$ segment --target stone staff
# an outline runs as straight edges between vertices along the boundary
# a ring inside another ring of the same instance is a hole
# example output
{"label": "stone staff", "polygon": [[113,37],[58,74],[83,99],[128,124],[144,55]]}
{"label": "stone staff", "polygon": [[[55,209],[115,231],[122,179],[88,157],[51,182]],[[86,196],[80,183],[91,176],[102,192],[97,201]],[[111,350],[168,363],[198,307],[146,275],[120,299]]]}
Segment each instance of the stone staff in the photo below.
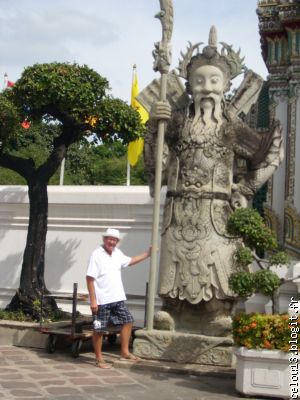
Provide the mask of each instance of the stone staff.
{"label": "stone staff", "polygon": [[[160,205],[160,196],[162,176],[162,162],[164,138],[165,126],[165,120],[159,120],[158,123],[157,146],[155,176],[154,201],[152,231],[152,247],[149,280],[147,307],[147,313],[146,326],[149,331],[153,328],[154,307],[156,288],[157,257],[158,247],[159,227]],[[167,78],[171,61],[171,47],[170,43],[173,29],[173,7],[172,0],[160,0],[160,5],[161,9],[159,13],[155,15],[161,22],[162,26],[162,40],[154,44],[155,48],[153,52],[154,62],[153,70],[161,73],[160,92],[160,101],[166,101],[167,85]]]}

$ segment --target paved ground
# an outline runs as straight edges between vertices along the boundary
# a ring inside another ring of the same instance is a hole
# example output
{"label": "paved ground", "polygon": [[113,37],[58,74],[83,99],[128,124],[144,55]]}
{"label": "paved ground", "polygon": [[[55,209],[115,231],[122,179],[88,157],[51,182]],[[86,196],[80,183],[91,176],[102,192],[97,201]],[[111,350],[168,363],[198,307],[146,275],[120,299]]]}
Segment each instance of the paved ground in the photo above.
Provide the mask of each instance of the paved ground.
{"label": "paved ground", "polygon": [[109,348],[105,354],[107,360],[113,363],[114,367],[108,371],[94,367],[94,357],[90,348],[84,349],[78,358],[72,358],[69,349],[58,350],[53,354],[48,354],[43,350],[16,347],[12,346],[0,346],[0,399],[11,400],[39,399],[50,400],[171,400],[197,400],[242,399],[241,395],[234,391],[235,376],[233,369],[192,366],[181,368],[177,364],[157,362],[144,362],[134,363],[119,361],[116,349]]}

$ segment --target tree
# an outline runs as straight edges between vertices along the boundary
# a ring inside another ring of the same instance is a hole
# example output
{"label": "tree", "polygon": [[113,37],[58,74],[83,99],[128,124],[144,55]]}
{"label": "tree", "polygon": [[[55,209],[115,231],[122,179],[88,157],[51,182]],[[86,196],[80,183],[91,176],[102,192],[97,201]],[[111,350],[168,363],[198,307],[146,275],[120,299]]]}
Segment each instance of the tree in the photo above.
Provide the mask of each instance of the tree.
{"label": "tree", "polygon": [[[127,162],[127,147],[122,141],[114,141],[116,142],[94,146],[89,143],[81,144],[76,143],[70,147],[66,161],[65,172],[67,185],[69,183],[79,185],[124,185],[126,182]],[[147,184],[147,180],[145,173],[142,156],[135,167],[131,169],[131,185],[143,185]]]}
{"label": "tree", "polygon": [[[243,240],[243,245],[237,250],[234,261],[239,268],[239,271],[232,274],[229,279],[229,286],[234,293],[242,297],[247,298],[257,292],[272,297],[273,313],[279,313],[279,287],[287,281],[286,279],[280,279],[277,274],[270,270],[271,265],[287,264],[290,261],[288,255],[283,251],[279,250],[277,241],[273,233],[265,224],[263,219],[256,210],[248,208],[240,208],[235,210],[228,220],[227,229],[229,233],[236,236],[240,236]],[[256,272],[250,272],[248,267],[254,260],[260,269]],[[262,258],[257,254],[268,254],[268,257]]]}
{"label": "tree", "polygon": [[[28,232],[24,253],[20,281],[20,286],[7,308],[11,310],[19,309],[34,316],[35,312],[34,301],[41,298],[41,293],[48,293],[44,279],[45,257],[45,248],[47,229],[48,205],[47,186],[51,178],[57,170],[71,145],[93,134],[101,143],[111,143],[117,139],[126,143],[137,138],[142,134],[143,130],[139,115],[136,111],[121,100],[110,97],[107,93],[109,88],[107,80],[88,67],[75,64],[58,63],[36,64],[25,69],[21,77],[12,88],[4,91],[0,96],[0,138],[1,142],[0,153],[0,166],[11,169],[24,178],[27,184],[30,203]],[[41,129],[40,134],[44,137],[46,150],[44,160],[35,159],[30,155],[18,155],[13,145],[21,141],[25,135],[30,135],[32,129]],[[27,118],[32,125],[26,133],[20,127],[20,122]],[[54,301],[51,308],[57,308]]]}
{"label": "tree", "polygon": [[[78,142],[72,144],[68,149],[64,171],[64,185],[124,185],[127,178],[126,174],[127,170],[127,146],[122,141],[118,140],[112,143],[95,144],[84,137]],[[37,165],[46,158],[51,150],[52,137],[53,131],[49,132],[50,137],[48,141],[47,133],[52,126],[46,125],[39,127],[35,125],[25,132],[24,128],[16,141],[16,138],[10,140],[6,150],[17,155],[28,158],[32,157]],[[0,166],[0,185],[26,185],[26,180],[13,171]],[[131,185],[146,185],[147,183],[144,166],[143,157],[141,157],[135,167],[131,169]],[[60,180],[60,169],[55,172],[48,183],[51,185],[58,185]]]}

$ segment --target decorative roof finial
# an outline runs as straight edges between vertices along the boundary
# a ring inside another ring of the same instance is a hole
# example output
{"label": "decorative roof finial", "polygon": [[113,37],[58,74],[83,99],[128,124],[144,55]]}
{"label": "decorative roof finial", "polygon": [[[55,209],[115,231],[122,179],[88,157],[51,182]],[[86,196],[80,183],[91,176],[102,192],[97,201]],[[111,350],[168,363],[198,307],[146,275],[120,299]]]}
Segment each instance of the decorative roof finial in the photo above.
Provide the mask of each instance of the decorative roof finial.
{"label": "decorative roof finial", "polygon": [[208,41],[208,45],[211,47],[213,47],[217,48],[217,31],[215,26],[213,24],[210,29]]}

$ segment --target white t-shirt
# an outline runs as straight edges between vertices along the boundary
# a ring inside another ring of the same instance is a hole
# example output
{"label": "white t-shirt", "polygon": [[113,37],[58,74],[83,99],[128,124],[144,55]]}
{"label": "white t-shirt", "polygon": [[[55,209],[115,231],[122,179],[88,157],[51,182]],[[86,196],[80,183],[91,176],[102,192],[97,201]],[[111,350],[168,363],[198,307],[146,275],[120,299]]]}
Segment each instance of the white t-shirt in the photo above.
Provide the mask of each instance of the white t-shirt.
{"label": "white t-shirt", "polygon": [[102,246],[101,246],[92,253],[90,258],[86,275],[95,279],[94,282],[95,292],[98,305],[111,303],[126,300],[126,297],[121,277],[121,268],[127,267],[131,261],[131,257],[126,256],[122,251],[117,248],[114,249],[111,255],[106,252]]}

